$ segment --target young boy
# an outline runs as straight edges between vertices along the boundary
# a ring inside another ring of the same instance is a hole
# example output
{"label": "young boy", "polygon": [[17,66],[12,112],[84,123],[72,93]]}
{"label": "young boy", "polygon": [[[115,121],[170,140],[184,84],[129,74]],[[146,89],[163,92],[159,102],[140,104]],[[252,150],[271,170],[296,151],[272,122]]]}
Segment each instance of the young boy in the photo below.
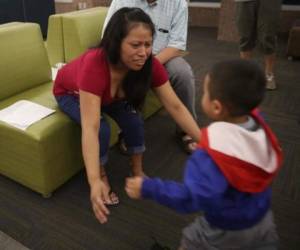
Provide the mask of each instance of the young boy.
{"label": "young boy", "polygon": [[198,148],[187,161],[183,184],[172,181],[163,181],[157,178],[128,178],[126,185],[126,191],[131,198],[145,198],[152,199],[179,212],[187,213],[198,211],[204,211],[204,216],[199,217],[191,224],[184,229],[180,249],[188,250],[205,249],[277,249],[278,239],[270,206],[271,198],[271,190],[270,186],[282,163],[282,153],[275,136],[256,110],[257,106],[261,103],[264,97],[266,80],[263,71],[253,62],[242,60],[233,60],[217,63],[205,77],[202,101],[202,107],[205,114],[214,121],[211,125],[201,131],[201,141]]}

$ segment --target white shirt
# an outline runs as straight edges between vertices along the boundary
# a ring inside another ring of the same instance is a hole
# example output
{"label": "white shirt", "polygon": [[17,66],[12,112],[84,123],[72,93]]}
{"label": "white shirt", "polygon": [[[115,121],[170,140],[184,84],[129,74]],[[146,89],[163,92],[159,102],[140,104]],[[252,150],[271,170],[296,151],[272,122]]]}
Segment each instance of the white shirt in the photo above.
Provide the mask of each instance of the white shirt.
{"label": "white shirt", "polygon": [[176,48],[182,50],[186,49],[187,34],[188,16],[188,8],[186,0],[157,0],[155,4],[151,5],[150,6],[146,0],[113,0],[108,11],[104,24],[102,33],[105,29],[107,24],[111,17],[115,12],[121,8],[126,7],[136,7],[140,8],[147,13],[150,17],[155,26],[156,34],[154,38],[153,49],[153,54],[157,54],[163,49],[167,47],[171,47]]}

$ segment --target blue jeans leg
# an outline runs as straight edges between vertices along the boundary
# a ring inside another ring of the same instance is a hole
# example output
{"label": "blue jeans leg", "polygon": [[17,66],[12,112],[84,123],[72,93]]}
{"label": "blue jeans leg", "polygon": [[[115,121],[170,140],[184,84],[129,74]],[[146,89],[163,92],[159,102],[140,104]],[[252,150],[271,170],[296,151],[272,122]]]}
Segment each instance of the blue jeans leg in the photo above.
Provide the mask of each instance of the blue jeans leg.
{"label": "blue jeans leg", "polygon": [[[63,95],[65,96],[57,96],[56,99],[60,109],[73,120],[78,124],[81,125],[80,110],[80,106],[78,97],[67,95]],[[110,136],[110,127],[108,123],[105,118],[101,116],[100,127],[99,136],[98,136],[100,143],[100,159],[101,165],[105,165],[107,163],[108,157],[109,144]]]}
{"label": "blue jeans leg", "polygon": [[102,108],[103,112],[113,118],[119,126],[122,131],[127,149],[128,154],[136,154],[145,152],[144,133],[144,122],[140,113],[138,112],[130,105],[125,101],[118,101],[111,104]]}

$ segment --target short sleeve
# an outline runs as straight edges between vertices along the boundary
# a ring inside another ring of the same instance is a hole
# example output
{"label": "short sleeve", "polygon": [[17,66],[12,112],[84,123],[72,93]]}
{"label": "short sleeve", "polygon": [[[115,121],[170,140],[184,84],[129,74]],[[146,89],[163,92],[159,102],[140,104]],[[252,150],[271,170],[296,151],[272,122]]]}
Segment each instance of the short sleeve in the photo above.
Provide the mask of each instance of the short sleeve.
{"label": "short sleeve", "polygon": [[168,75],[165,68],[164,67],[155,57],[153,57],[152,64],[152,88],[158,87],[164,84],[168,81]]}
{"label": "short sleeve", "polygon": [[109,82],[107,71],[107,66],[103,58],[103,54],[98,50],[91,50],[89,54],[88,52],[85,57],[82,58],[81,67],[78,73],[78,87],[79,89],[102,97],[104,95]]}

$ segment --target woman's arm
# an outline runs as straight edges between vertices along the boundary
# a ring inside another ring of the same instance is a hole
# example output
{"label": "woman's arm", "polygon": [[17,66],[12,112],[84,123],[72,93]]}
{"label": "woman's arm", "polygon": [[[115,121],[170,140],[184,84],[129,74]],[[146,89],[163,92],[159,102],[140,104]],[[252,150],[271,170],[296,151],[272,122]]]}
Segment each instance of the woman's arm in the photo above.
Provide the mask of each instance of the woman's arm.
{"label": "woman's arm", "polygon": [[101,104],[101,98],[91,93],[80,90],[79,92],[80,100],[81,128],[82,126],[82,149],[87,175],[88,180],[91,190],[91,200],[94,212],[98,220],[102,223],[106,222],[107,218],[106,215],[109,213],[104,203],[105,200],[109,200],[107,188],[101,180],[100,165],[99,154],[100,150],[100,146],[98,136],[100,128]]}
{"label": "woman's arm", "polygon": [[155,92],[162,103],[163,105],[173,118],[180,127],[197,142],[199,142],[200,138],[200,130],[196,122],[185,106],[182,103],[173,90],[168,80],[166,83],[154,89]]}

